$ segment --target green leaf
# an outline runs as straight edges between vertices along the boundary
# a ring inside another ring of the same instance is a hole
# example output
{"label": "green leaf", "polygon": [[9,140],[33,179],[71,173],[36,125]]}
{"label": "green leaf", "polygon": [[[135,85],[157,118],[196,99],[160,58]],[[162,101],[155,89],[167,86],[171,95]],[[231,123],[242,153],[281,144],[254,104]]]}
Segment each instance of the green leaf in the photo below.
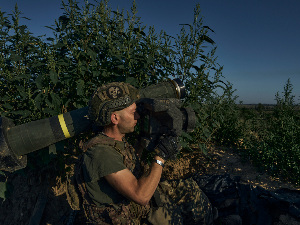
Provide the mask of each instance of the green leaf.
{"label": "green leaf", "polygon": [[133,31],[135,34],[143,34],[141,35],[146,36],[146,34],[142,31],[138,29],[140,28],[134,28]]}
{"label": "green leaf", "polygon": [[215,33],[209,26],[203,26],[203,28],[206,28],[210,30]]}
{"label": "green leaf", "polygon": [[53,84],[56,84],[58,80],[58,75],[55,71],[51,70],[50,73],[50,78]]}
{"label": "green leaf", "polygon": [[77,81],[77,95],[83,95],[84,94],[83,90],[84,86],[84,81],[80,79],[80,80]]}
{"label": "green leaf", "polygon": [[58,154],[57,153],[55,143],[49,146],[49,155],[51,155],[51,153],[54,155]]}
{"label": "green leaf", "polygon": [[94,61],[97,55],[92,49],[88,48],[87,49],[87,55],[91,56],[91,57]]}
{"label": "green leaf", "polygon": [[137,88],[138,82],[138,80],[136,78],[132,77],[127,77],[125,81],[125,83],[128,83]]}
{"label": "green leaf", "polygon": [[43,74],[39,74],[37,78],[36,77],[35,82],[36,84],[38,89],[42,89],[42,82],[44,78],[44,75]]}
{"label": "green leaf", "polygon": [[38,62],[33,65],[32,66],[33,68],[38,67],[44,65],[43,63],[39,62]]}
{"label": "green leaf", "polygon": [[92,72],[93,73],[93,77],[96,77],[100,76],[100,71],[97,70]]}
{"label": "green leaf", "polygon": [[4,102],[8,100],[10,98],[8,96],[5,96],[1,98],[0,96],[0,100],[4,101]]}
{"label": "green leaf", "polygon": [[2,105],[7,109],[13,109],[13,108],[9,103],[6,103]]}
{"label": "green leaf", "polygon": [[207,138],[201,135],[200,134],[200,138],[205,141],[207,141]]}
{"label": "green leaf", "polygon": [[35,106],[40,110],[41,110],[41,106],[40,103],[42,99],[42,92],[41,92],[34,98]]}
{"label": "green leaf", "polygon": [[150,64],[154,62],[154,61],[153,57],[149,55],[147,59],[147,64]]}
{"label": "green leaf", "polygon": [[201,105],[199,103],[195,102],[191,103],[189,103],[189,107],[193,109],[194,111],[199,110],[201,109]]}
{"label": "green leaf", "polygon": [[[50,29],[54,31],[56,31],[56,29],[48,26],[43,26]],[[53,25],[52,25],[50,26],[55,26]]]}
{"label": "green leaf", "polygon": [[202,152],[206,155],[207,155],[207,148],[205,144],[203,143],[199,143],[198,145]]}
{"label": "green leaf", "polygon": [[27,28],[27,26],[26,25],[22,25],[18,28],[20,29],[20,33],[23,35],[25,35],[25,31]]}
{"label": "green leaf", "polygon": [[204,40],[211,44],[215,44],[215,42],[209,37],[205,35],[203,35],[202,39],[203,37],[203,41]]}
{"label": "green leaf", "polygon": [[62,59],[58,61],[57,64],[57,65],[68,66],[69,64]]}
{"label": "green leaf", "polygon": [[90,85],[94,85],[94,83],[92,82],[86,82],[86,84]]}
{"label": "green leaf", "polygon": [[214,124],[218,127],[220,127],[220,123],[217,121],[216,120]]}
{"label": "green leaf", "polygon": [[31,113],[31,111],[27,110],[17,110],[19,111],[14,111],[10,113],[17,115],[21,115],[23,117],[21,118],[25,118],[28,117]]}
{"label": "green leaf", "polygon": [[17,75],[19,76],[15,77],[18,81],[19,80],[24,78],[28,80],[32,77],[31,76],[30,74],[20,74],[22,75]]}
{"label": "green leaf", "polygon": [[204,112],[203,118],[202,116],[203,120],[204,120],[209,117],[209,115],[205,113]]}
{"label": "green leaf", "polygon": [[186,141],[185,142],[181,136],[177,139],[179,139],[179,142],[183,148],[187,148],[188,147],[188,143]]}
{"label": "green leaf", "polygon": [[8,191],[7,182],[0,182],[0,198],[3,198],[4,200],[5,201],[7,194]]}
{"label": "green leaf", "polygon": [[20,17],[28,20],[32,20],[26,17]]}
{"label": "green leaf", "polygon": [[45,113],[47,113],[53,116],[57,115],[57,112],[49,108],[46,108],[42,111]]}
{"label": "green leaf", "polygon": [[115,67],[118,67],[116,68],[124,69],[124,65],[119,65]]}
{"label": "green leaf", "polygon": [[52,47],[57,48],[61,48],[62,47],[66,45],[60,42],[59,42]]}
{"label": "green leaf", "polygon": [[[67,107],[68,103],[72,100],[70,99],[63,98],[63,103],[65,107],[66,105]],[[65,103],[64,104],[64,102],[65,102]]]}
{"label": "green leaf", "polygon": [[53,107],[54,106],[49,100],[47,96],[45,99],[46,104],[50,107]]}
{"label": "green leaf", "polygon": [[59,107],[61,103],[61,101],[60,97],[56,94],[52,92],[51,91],[50,95],[52,99],[52,103],[55,107]]}
{"label": "green leaf", "polygon": [[205,126],[204,130],[204,134],[208,140],[210,137],[211,133]]}
{"label": "green leaf", "polygon": [[182,131],[182,134],[181,135],[187,139],[189,140],[193,140],[193,138],[187,133]]}
{"label": "green leaf", "polygon": [[6,60],[5,61],[5,62],[7,66],[11,66],[11,61],[12,60],[8,59]]}
{"label": "green leaf", "polygon": [[16,87],[21,93],[21,91],[25,91],[25,88],[22,86],[18,86]]}
{"label": "green leaf", "polygon": [[0,115],[3,117],[7,116],[9,113],[10,112],[1,112]]}
{"label": "green leaf", "polygon": [[194,65],[191,66],[198,72],[201,71],[199,67]]}
{"label": "green leaf", "polygon": [[22,59],[22,57],[14,54],[15,55],[11,55],[10,59],[12,60],[10,61],[18,61]]}
{"label": "green leaf", "polygon": [[26,92],[22,91],[21,90],[20,94],[22,98],[22,100],[25,100],[27,97],[28,96]]}

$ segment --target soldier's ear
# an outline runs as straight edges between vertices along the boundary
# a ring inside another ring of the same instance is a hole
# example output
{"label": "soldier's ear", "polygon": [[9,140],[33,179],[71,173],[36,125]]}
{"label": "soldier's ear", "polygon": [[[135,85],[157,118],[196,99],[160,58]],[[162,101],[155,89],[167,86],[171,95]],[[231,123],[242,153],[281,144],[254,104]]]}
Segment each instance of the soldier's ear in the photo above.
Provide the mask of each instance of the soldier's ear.
{"label": "soldier's ear", "polygon": [[112,123],[114,124],[118,124],[119,120],[120,120],[120,116],[116,113],[112,113],[111,118]]}

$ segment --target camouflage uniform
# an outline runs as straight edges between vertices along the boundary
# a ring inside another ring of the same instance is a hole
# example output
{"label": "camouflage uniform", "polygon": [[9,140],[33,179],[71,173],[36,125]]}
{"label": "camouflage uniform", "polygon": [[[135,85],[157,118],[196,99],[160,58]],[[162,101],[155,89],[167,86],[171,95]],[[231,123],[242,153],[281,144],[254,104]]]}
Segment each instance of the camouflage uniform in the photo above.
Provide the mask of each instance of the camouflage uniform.
{"label": "camouflage uniform", "polygon": [[[195,181],[191,178],[184,180],[177,180],[160,182],[153,196],[148,205],[142,206],[126,199],[118,204],[110,204],[106,207],[100,208],[95,205],[90,198],[87,192],[82,174],[81,166],[83,157],[81,157],[75,167],[75,172],[76,182],[83,199],[82,204],[85,214],[90,224],[177,224],[183,224],[183,222],[190,224],[212,224],[212,212],[211,205],[205,194],[200,189]],[[123,139],[126,144],[126,147],[122,153],[118,148],[114,148],[123,155],[124,165],[138,178],[143,174],[139,164],[135,156],[133,147],[124,139]],[[83,148],[83,151],[99,143],[106,144],[115,147],[111,140],[95,137],[86,143]]]}

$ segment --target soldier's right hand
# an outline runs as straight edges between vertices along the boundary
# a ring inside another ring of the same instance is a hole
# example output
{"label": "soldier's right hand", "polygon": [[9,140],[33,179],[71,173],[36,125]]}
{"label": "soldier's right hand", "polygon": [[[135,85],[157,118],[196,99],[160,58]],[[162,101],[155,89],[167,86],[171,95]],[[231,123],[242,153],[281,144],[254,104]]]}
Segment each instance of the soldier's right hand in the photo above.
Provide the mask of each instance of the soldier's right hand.
{"label": "soldier's right hand", "polygon": [[177,155],[179,152],[181,148],[181,146],[179,143],[178,137],[176,136],[169,136],[163,137],[163,136],[159,139],[158,143],[154,149],[154,150],[156,153],[156,155],[160,157],[166,161],[167,160],[175,160]]}

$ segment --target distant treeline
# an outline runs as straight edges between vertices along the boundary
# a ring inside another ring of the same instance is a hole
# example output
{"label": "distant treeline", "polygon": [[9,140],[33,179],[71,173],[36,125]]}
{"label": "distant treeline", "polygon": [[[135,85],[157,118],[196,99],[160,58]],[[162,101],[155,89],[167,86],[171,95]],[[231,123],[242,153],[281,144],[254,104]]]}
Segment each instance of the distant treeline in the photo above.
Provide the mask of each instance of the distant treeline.
{"label": "distant treeline", "polygon": [[[277,105],[275,104],[264,104],[258,103],[260,104],[240,104],[242,105],[237,104],[237,107],[242,108],[246,107],[244,108],[249,109],[253,109],[257,110],[261,108],[262,109],[266,111],[273,111],[275,106]],[[300,111],[300,105],[296,106],[295,107],[295,111]]]}
{"label": "distant treeline", "polygon": [[[277,105],[275,104],[243,104],[241,105],[236,105],[241,108],[243,108],[244,107],[248,109],[256,109],[256,110],[260,108],[264,109],[265,110],[271,110],[271,111],[275,109],[273,108]],[[295,106],[295,111],[299,111],[300,110],[300,106]]]}

